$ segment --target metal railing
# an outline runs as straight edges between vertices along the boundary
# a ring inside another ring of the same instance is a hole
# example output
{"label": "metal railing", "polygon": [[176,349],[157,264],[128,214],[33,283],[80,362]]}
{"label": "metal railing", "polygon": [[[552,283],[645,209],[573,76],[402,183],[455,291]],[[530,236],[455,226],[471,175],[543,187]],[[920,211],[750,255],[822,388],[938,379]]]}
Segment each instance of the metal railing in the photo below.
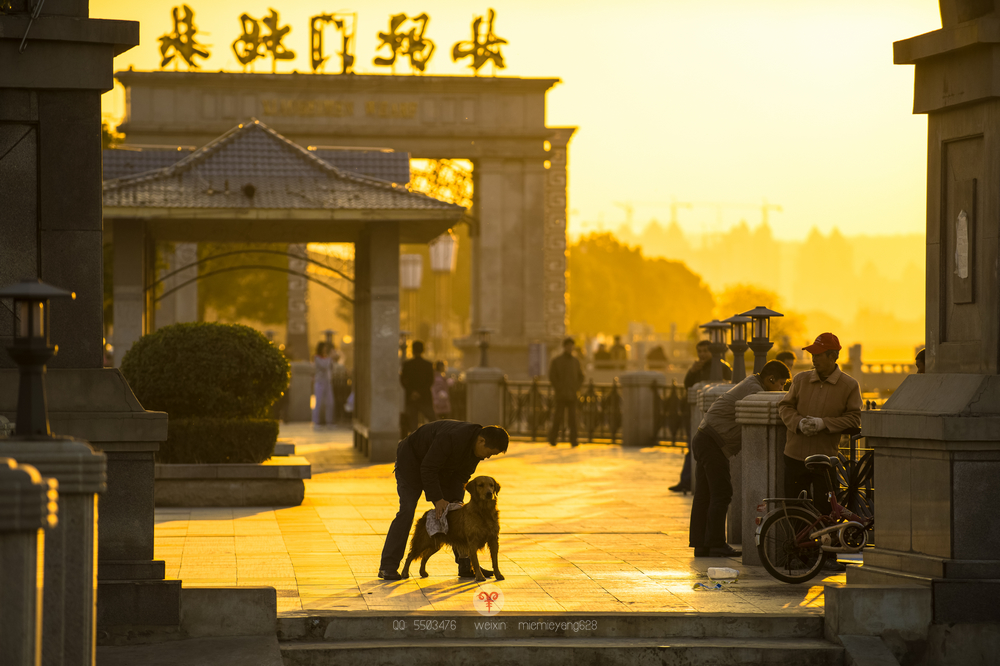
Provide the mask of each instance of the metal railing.
{"label": "metal railing", "polygon": [[654,424],[655,440],[662,444],[677,446],[688,446],[688,434],[690,417],[688,400],[686,388],[675,381],[669,386],[653,382],[651,386],[654,398]]}
{"label": "metal railing", "polygon": [[[505,379],[503,385],[503,425],[511,436],[529,437],[532,441],[549,436],[555,404],[555,396],[552,386],[547,382],[537,380],[529,381],[511,381]],[[622,422],[622,403],[621,390],[616,379],[610,384],[596,384],[591,379],[577,395],[576,410],[576,421],[579,440],[590,442],[606,440],[616,444],[619,438]],[[564,423],[557,437],[558,441],[568,441],[568,423]]]}

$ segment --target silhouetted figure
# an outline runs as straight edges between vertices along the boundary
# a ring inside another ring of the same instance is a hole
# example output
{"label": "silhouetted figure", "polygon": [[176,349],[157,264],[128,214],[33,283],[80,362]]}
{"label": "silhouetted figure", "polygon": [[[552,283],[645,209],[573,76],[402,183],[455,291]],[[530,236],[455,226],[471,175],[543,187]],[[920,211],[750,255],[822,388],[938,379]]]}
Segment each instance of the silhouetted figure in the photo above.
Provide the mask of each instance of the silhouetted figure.
{"label": "silhouetted figure", "polygon": [[554,401],[552,421],[552,427],[549,434],[549,444],[556,447],[562,424],[563,415],[565,411],[568,421],[570,442],[573,447],[578,447],[576,410],[577,400],[577,394],[584,381],[584,375],[579,361],[573,354],[576,342],[571,338],[566,338],[563,343],[563,353],[553,359],[550,364],[549,373],[549,378],[554,394]]}
{"label": "silhouetted figure", "polygon": [[334,422],[334,401],[331,382],[332,376],[332,359],[327,356],[327,346],[325,342],[318,342],[313,362],[314,366],[314,384],[313,389],[315,400],[312,415],[313,428],[319,428],[321,424],[321,412],[323,412],[325,425],[332,426]]}
{"label": "silhouetted figure", "polygon": [[400,378],[406,394],[405,411],[408,433],[416,430],[420,424],[418,418],[422,415],[427,423],[436,420],[433,407],[432,388],[434,381],[434,369],[432,363],[422,357],[424,346],[421,341],[413,341],[412,346],[412,358],[403,363]]}
{"label": "silhouetted figure", "polygon": [[450,417],[451,413],[450,390],[452,382],[447,376],[445,372],[445,364],[442,360],[435,363],[435,375],[432,387],[433,408],[437,419],[446,419]]}
{"label": "silhouetted figure", "polygon": [[916,355],[915,359],[915,363],[917,368],[917,374],[925,374],[925,349],[921,349]]}
{"label": "silhouetted figure", "polygon": [[595,351],[594,358],[595,361],[610,361],[612,357],[610,353],[607,349],[605,343],[599,343],[597,350]]}

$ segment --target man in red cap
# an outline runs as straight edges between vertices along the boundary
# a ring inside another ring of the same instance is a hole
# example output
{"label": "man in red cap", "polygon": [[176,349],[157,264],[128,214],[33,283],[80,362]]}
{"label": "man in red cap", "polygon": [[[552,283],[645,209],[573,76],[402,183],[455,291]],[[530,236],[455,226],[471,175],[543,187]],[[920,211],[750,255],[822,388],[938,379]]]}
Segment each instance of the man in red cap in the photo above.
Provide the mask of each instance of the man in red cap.
{"label": "man in red cap", "polygon": [[[790,390],[779,403],[779,415],[788,429],[784,453],[785,471],[784,488],[786,497],[797,497],[801,491],[813,486],[813,501],[821,512],[828,513],[831,508],[826,494],[831,490],[826,472],[813,473],[806,469],[804,461],[809,455],[818,454],[837,456],[841,433],[846,430],[860,427],[862,401],[858,382],[840,370],[837,363],[841,346],[835,334],[827,332],[818,336],[813,344],[803,349],[812,355],[813,371],[799,373],[793,378]],[[832,559],[830,569],[837,565]]]}

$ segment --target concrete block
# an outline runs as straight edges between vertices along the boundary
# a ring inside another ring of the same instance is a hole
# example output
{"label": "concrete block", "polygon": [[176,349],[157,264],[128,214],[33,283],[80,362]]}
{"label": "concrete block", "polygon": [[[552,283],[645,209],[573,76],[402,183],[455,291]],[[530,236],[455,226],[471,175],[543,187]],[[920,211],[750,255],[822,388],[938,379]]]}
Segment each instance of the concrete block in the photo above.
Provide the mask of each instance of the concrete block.
{"label": "concrete block", "polygon": [[216,506],[225,507],[248,506],[262,507],[267,506],[298,506],[303,502],[305,491],[304,482],[300,479],[160,479],[155,485],[155,505],[159,507],[203,507]]}
{"label": "concrete block", "polygon": [[187,666],[282,666],[282,659],[277,639],[272,635],[268,636],[213,637],[188,639],[159,644],[98,647],[96,665],[101,666],[173,666],[180,664]]}
{"label": "concrete block", "polygon": [[189,637],[224,636],[275,636],[277,612],[276,591],[274,587],[230,587],[226,588],[183,588],[180,597],[180,624],[182,632]]}
{"label": "concrete block", "polygon": [[931,590],[924,586],[861,585],[828,584],[824,586],[825,596],[825,634],[828,640],[834,641],[841,635],[868,636],[880,636],[887,632],[894,632],[909,639],[918,639],[926,636],[931,620]]}
{"label": "concrete block", "polygon": [[98,627],[128,625],[136,626],[153,625],[164,625],[175,626],[179,624],[181,580],[142,581],[99,581],[97,591],[97,623]]}
{"label": "concrete block", "polygon": [[644,447],[656,445],[655,418],[654,420],[655,400],[654,387],[665,385],[665,377],[662,373],[649,371],[623,373],[621,377],[622,409],[622,445],[633,447]]}
{"label": "concrete block", "polygon": [[845,666],[899,666],[899,662],[880,637],[845,635],[838,638],[845,649]]}
{"label": "concrete block", "polygon": [[484,425],[497,425],[502,423],[503,413],[503,371],[498,368],[483,368],[478,367],[469,369],[466,373],[467,389],[467,421]]}

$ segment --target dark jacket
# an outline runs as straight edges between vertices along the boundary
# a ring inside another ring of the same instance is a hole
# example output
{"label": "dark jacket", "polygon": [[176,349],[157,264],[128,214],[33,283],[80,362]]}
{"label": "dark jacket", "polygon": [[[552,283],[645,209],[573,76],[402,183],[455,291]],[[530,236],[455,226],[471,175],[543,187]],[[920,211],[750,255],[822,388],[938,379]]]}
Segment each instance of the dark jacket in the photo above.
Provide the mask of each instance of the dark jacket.
{"label": "dark jacket", "polygon": [[477,424],[453,420],[439,420],[421,426],[400,442],[397,451],[396,471],[413,477],[414,482],[418,479],[428,501],[435,502],[441,499],[452,501],[462,501],[464,497],[464,487],[475,471],[480,460],[474,453],[474,446],[483,427]]}
{"label": "dark jacket", "polygon": [[[690,388],[700,382],[709,382],[711,374],[711,361],[707,362],[699,370],[695,370],[693,366],[685,376],[684,384],[686,388]],[[722,371],[723,379],[727,381],[731,380],[732,376],[732,368],[724,361],[722,361]]]}
{"label": "dark jacket", "polygon": [[432,396],[431,388],[433,384],[435,375],[432,363],[421,357],[410,359],[403,363],[400,378],[401,383],[405,390],[407,401],[414,401],[413,393],[419,394],[419,401],[425,400],[430,401]]}
{"label": "dark jacket", "polygon": [[584,381],[584,375],[579,360],[570,354],[563,353],[551,360],[549,371],[549,379],[556,395],[562,397],[572,397],[576,395]]}

